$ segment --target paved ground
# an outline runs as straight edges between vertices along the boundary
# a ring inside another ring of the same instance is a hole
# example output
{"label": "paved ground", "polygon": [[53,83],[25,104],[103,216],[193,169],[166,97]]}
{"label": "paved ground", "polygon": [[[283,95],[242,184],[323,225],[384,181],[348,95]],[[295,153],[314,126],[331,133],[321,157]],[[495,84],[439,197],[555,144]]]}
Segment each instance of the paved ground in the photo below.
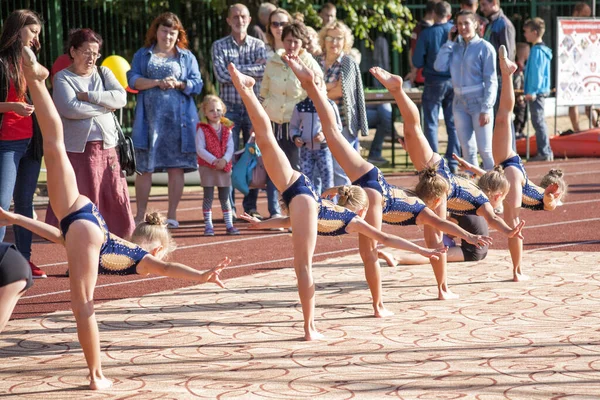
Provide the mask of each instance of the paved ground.
{"label": "paved ground", "polygon": [[116,381],[113,390],[96,393],[85,390],[87,370],[77,341],[72,314],[64,310],[38,318],[12,321],[0,338],[0,397],[40,399],[145,399],[232,398],[247,399],[450,398],[509,399],[541,398],[599,398],[600,336],[600,277],[597,272],[598,252],[529,251],[524,257],[533,280],[523,283],[509,282],[510,266],[506,251],[492,250],[487,259],[476,264],[452,264],[452,285],[460,288],[464,298],[454,301],[435,301],[430,266],[384,268],[384,297],[395,316],[384,319],[374,319],[360,261],[356,255],[322,261],[314,267],[317,286],[317,324],[329,340],[309,343],[300,341],[302,325],[293,271],[289,268],[228,280],[228,290],[198,286],[105,303],[96,309],[101,331],[105,374]]}

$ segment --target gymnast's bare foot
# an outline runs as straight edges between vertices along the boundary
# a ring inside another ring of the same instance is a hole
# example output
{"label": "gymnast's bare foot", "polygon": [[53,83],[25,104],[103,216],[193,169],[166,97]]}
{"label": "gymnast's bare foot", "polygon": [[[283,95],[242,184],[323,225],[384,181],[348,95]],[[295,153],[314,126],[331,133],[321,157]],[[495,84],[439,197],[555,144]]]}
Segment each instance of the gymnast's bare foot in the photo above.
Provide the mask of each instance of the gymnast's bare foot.
{"label": "gymnast's bare foot", "polygon": [[305,341],[314,341],[321,340],[325,339],[325,336],[316,330],[316,329],[313,322],[309,324],[305,324],[304,329],[305,333],[304,338]]}
{"label": "gymnast's bare foot", "polygon": [[23,72],[27,81],[44,81],[48,77],[49,73],[47,69],[37,62],[37,58],[34,52],[28,47],[24,46],[22,50],[22,60]]}
{"label": "gymnast's bare foot", "polygon": [[102,373],[100,373],[99,376],[93,379],[89,376],[88,375],[88,379],[90,379],[90,386],[89,386],[91,390],[102,390],[110,388],[113,384],[112,381],[104,377]]}
{"label": "gymnast's bare foot", "polygon": [[513,274],[513,281],[516,282],[526,281],[530,279],[528,275],[523,274],[520,267],[516,267]]}
{"label": "gymnast's bare foot", "polygon": [[304,85],[309,85],[314,84],[314,72],[304,64],[300,58],[296,55],[291,55],[285,54],[281,57],[288,65],[292,70],[300,82],[303,88],[307,87]]}
{"label": "gymnast's bare foot", "polygon": [[383,259],[386,263],[388,267],[395,267],[398,265],[397,261],[394,256],[390,253],[380,250],[378,250],[378,257],[379,259]]}
{"label": "gymnast's bare foot", "polygon": [[461,296],[455,294],[448,289],[446,284],[443,285],[438,287],[438,299],[441,300],[448,300],[457,299]]}
{"label": "gymnast's bare foot", "polygon": [[228,70],[232,79],[232,82],[235,88],[239,91],[248,91],[252,89],[255,83],[255,79],[242,73],[237,69],[233,63],[228,64]]}
{"label": "gymnast's bare foot", "polygon": [[398,91],[402,89],[403,80],[400,76],[392,74],[385,70],[379,67],[372,67],[369,71],[388,91],[393,92]]}
{"label": "gymnast's bare foot", "polygon": [[391,316],[395,315],[393,314],[395,313],[389,310],[382,304],[380,305],[374,305],[374,312],[375,310],[374,316],[377,318],[383,318]]}
{"label": "gymnast's bare foot", "polygon": [[518,66],[514,62],[509,59],[507,55],[507,49],[503,44],[499,49],[499,65],[501,72],[503,76],[507,75],[509,76],[513,74],[517,70]]}

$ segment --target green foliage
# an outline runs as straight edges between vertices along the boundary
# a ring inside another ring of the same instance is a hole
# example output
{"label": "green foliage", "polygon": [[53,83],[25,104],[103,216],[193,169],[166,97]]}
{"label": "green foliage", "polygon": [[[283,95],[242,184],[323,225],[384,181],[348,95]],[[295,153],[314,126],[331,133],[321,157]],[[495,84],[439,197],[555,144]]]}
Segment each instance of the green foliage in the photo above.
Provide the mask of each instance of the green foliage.
{"label": "green foliage", "polygon": [[[392,38],[392,47],[400,53],[406,44],[414,26],[412,15],[408,7],[404,6],[400,0],[347,0],[337,3],[338,15],[349,27],[353,32],[356,40],[363,40],[367,46],[371,48],[378,33],[390,34]],[[320,28],[322,23],[317,11],[310,0],[287,0],[287,8],[291,13],[299,12],[305,15],[305,24]]]}

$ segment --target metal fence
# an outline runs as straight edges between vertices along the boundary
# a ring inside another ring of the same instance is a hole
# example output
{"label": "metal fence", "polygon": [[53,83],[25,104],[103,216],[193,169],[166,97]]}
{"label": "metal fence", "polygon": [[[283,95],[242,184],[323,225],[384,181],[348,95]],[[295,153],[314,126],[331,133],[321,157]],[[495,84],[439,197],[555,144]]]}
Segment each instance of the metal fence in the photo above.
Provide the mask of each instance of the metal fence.
{"label": "metal fence", "polygon": [[[105,56],[117,54],[130,61],[135,51],[143,45],[146,32],[153,18],[161,12],[169,10],[179,15],[188,34],[191,49],[199,59],[205,83],[205,91],[212,91],[214,87],[210,54],[210,49],[213,42],[226,34],[228,29],[224,14],[214,12],[210,5],[210,0],[164,0],[160,1],[138,0],[1,0],[0,5],[0,25],[11,11],[21,8],[29,8],[41,14],[46,22],[43,28],[41,62],[50,66],[55,58],[63,52],[68,32],[71,28],[88,27],[100,33],[104,39],[102,52]],[[576,1],[531,1],[502,2],[502,7],[506,15],[510,17],[517,29],[517,41],[523,41],[522,26],[526,19],[537,16],[545,19],[547,28],[544,40],[552,48],[556,48],[555,38],[556,16],[569,16]],[[402,53],[392,52],[394,72],[403,74],[408,71],[408,51]],[[423,0],[407,0],[403,3],[411,9],[415,22],[421,18],[425,7]],[[126,116],[125,126],[130,126],[130,111]],[[316,8],[326,1],[316,0]],[[365,76],[366,83],[370,84],[370,77]],[[457,1],[452,1],[454,7],[458,8]],[[343,12],[338,16],[343,19]]]}

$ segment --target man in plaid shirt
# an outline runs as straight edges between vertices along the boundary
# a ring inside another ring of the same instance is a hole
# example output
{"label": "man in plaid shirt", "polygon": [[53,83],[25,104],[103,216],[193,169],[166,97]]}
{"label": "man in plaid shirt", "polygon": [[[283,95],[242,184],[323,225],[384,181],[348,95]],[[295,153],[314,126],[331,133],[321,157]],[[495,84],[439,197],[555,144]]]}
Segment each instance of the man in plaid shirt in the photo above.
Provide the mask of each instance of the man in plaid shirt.
{"label": "man in plaid shirt", "polygon": [[[247,112],[239,95],[233,85],[227,67],[231,62],[243,73],[256,79],[254,90],[257,96],[259,95],[260,87],[266,64],[266,51],[264,42],[247,34],[248,29],[251,19],[248,8],[242,4],[235,4],[230,7],[226,21],[231,28],[231,34],[214,42],[212,48],[212,57],[214,73],[220,88],[220,96],[227,108],[226,118],[230,119],[234,124],[232,132],[235,151],[240,148],[240,131],[242,132],[243,138],[242,146],[247,142],[253,129]],[[258,189],[252,189],[244,199],[243,203],[245,211],[252,215],[259,216],[256,211],[256,202],[258,195]],[[235,202],[232,188],[231,202],[235,213]]]}

